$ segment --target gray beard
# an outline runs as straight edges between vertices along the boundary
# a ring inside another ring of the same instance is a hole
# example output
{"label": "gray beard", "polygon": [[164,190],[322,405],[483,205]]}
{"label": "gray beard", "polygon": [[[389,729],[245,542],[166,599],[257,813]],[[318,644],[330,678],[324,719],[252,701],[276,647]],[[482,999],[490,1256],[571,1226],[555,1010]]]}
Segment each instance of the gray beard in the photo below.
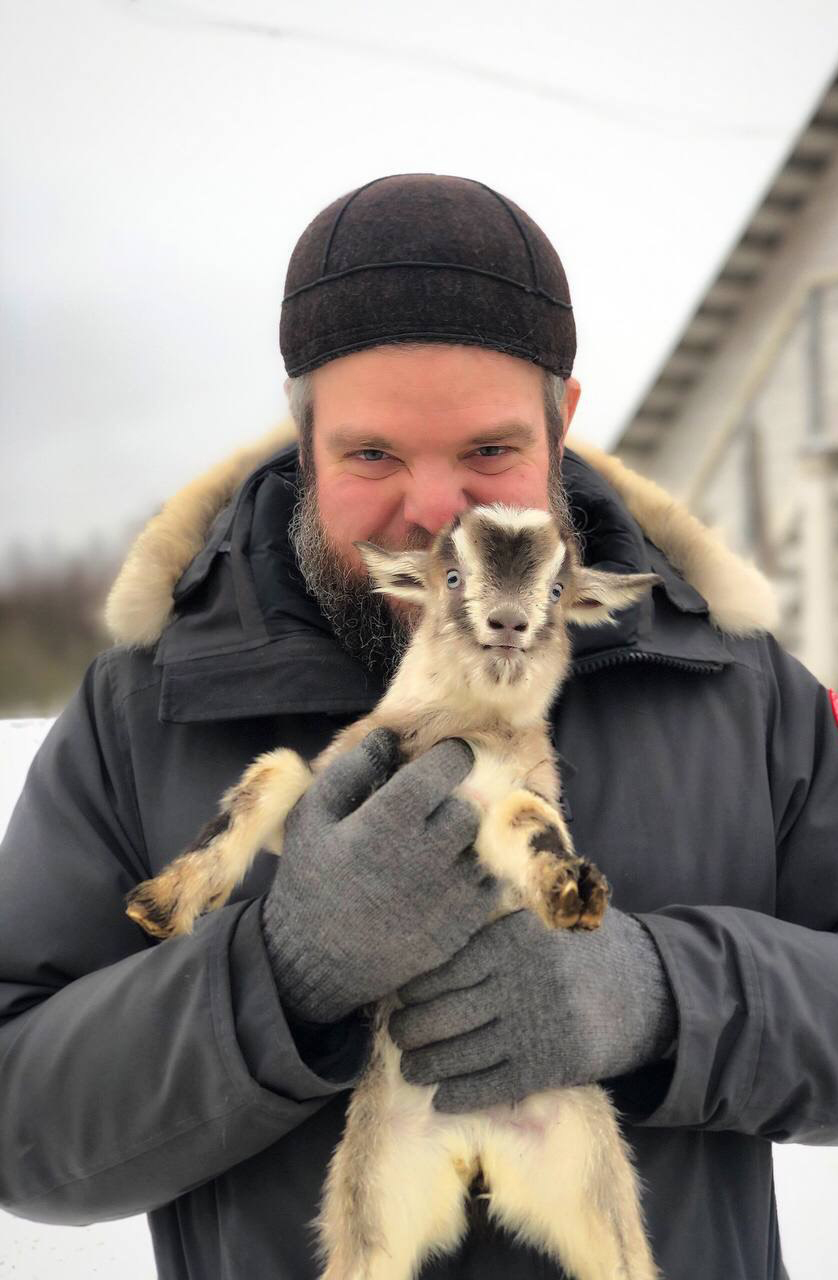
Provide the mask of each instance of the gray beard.
{"label": "gray beard", "polygon": [[[301,467],[299,496],[288,525],[288,537],[308,592],[317,602],[335,637],[342,648],[372,673],[389,680],[397,668],[413,632],[413,625],[409,619],[393,612],[384,596],[373,593],[371,580],[366,573],[360,573],[330,541],[323,526],[318,503],[315,478]],[[406,545],[412,549],[428,547],[433,540],[423,529],[411,530]],[[383,539],[378,539],[375,545],[383,545]]]}
{"label": "gray beard", "polygon": [[[299,495],[288,525],[288,537],[308,592],[316,600],[340,646],[371,672],[388,681],[395,672],[415,629],[419,614],[403,615],[393,610],[385,596],[373,593],[371,580],[365,572],[359,573],[329,539],[322,522],[317,497],[316,478],[311,468],[301,462],[299,474]],[[551,510],[563,529],[572,530],[566,497],[561,481],[558,456],[551,443],[548,477],[548,496]],[[387,550],[427,549],[435,538],[423,528],[410,529],[400,546],[388,547],[384,539],[371,536],[369,540]]]}

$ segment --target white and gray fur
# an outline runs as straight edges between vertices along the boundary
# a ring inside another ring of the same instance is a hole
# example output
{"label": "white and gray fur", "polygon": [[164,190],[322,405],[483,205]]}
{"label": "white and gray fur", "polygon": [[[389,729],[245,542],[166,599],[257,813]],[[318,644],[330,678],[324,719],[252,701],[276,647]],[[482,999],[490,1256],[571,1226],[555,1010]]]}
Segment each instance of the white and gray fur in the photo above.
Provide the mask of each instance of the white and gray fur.
{"label": "white and gray fur", "polygon": [[[200,911],[223,905],[261,847],[281,853],[284,818],[318,772],[380,725],[397,732],[406,758],[418,756],[444,737],[462,737],[474,750],[475,766],[458,792],[476,805],[482,821],[474,849],[483,866],[506,887],[499,913],[528,906],[550,927],[596,927],[606,906],[607,886],[595,868],[576,856],[558,807],[560,783],[547,730],[547,714],[569,666],[568,622],[598,624],[637,599],[657,580],[653,575],[614,575],[582,567],[572,537],[546,512],[495,505],[468,510],[439,534],[428,551],[389,552],[358,543],[377,590],[417,605],[422,612],[412,640],[386,693],[374,711],[342,732],[309,768],[293,751],[281,750],[259,757],[223,799],[221,817],[193,848],[130,896],[129,914],[157,937],[188,932]],[[386,1031],[395,998],[377,1008],[371,1060],[349,1103],[345,1132],[330,1164],[317,1226],[325,1280],[411,1280],[428,1257],[454,1250],[466,1230],[466,1200],[479,1185],[491,1218],[558,1261],[578,1280],[652,1280],[657,1274],[643,1226],[636,1177],[607,1094],[596,1086],[543,1091],[513,1105],[457,1116],[433,1111],[433,1087],[409,1085],[400,1075],[400,1053]]]}

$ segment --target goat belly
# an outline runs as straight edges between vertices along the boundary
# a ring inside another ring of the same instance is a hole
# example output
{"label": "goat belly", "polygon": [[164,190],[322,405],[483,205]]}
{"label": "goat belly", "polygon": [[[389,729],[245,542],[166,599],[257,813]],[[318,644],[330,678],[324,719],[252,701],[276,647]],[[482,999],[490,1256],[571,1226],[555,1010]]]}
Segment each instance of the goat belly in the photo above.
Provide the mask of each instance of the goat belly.
{"label": "goat belly", "polygon": [[398,1070],[399,1051],[391,1041],[385,1056],[389,1059],[383,1115],[391,1139],[404,1150],[406,1170],[410,1168],[422,1145],[446,1151],[468,1187],[487,1163],[498,1161],[531,1168],[541,1177],[574,1162],[586,1146],[590,1110],[585,1105],[592,1090],[585,1088],[541,1091],[518,1103],[498,1105],[479,1111],[454,1115],[433,1110],[434,1086],[413,1085],[405,1081]]}
{"label": "goat belly", "polygon": [[[610,1160],[601,1161],[593,1136],[610,1128],[610,1106],[603,1091],[594,1086],[540,1092],[518,1103],[460,1115],[443,1115],[432,1110],[433,1087],[414,1086],[402,1081],[390,1081],[385,1143],[386,1155],[380,1166],[391,1188],[391,1206],[405,1195],[405,1219],[411,1219],[409,1208],[421,1186],[421,1200],[434,1205],[433,1217],[438,1225],[437,1241],[447,1252],[471,1226],[491,1220],[515,1233],[522,1242],[567,1264],[579,1251],[556,1247],[563,1236],[578,1233],[586,1242],[597,1237],[596,1225],[584,1222],[584,1208],[592,1200],[610,1201]],[[572,1268],[574,1276],[587,1280],[619,1273],[610,1269],[611,1263],[591,1257],[590,1264]],[[656,1273],[642,1261],[638,1269],[625,1273],[643,1280]]]}

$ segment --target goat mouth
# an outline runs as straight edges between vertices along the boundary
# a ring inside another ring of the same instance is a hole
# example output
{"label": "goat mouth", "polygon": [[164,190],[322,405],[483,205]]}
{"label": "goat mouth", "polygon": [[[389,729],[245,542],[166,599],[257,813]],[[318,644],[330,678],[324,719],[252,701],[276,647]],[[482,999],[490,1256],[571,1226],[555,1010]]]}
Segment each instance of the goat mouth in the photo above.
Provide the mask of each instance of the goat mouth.
{"label": "goat mouth", "polygon": [[510,654],[515,653],[523,654],[528,651],[521,646],[515,645],[486,644],[482,645],[483,650],[496,651],[502,654]]}

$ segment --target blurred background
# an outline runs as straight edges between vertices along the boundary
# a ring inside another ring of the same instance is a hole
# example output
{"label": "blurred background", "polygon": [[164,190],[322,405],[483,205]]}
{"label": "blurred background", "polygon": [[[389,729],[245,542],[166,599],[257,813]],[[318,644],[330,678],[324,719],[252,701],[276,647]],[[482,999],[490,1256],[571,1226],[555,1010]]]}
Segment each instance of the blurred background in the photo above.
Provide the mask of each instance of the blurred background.
{"label": "blurred background", "polygon": [[[479,178],[523,205],[554,241],[566,266],[575,303],[583,394],[574,427],[679,495],[775,578],[782,598],[782,639],[827,683],[838,683],[838,11],[834,0],[706,0],[700,5],[618,0],[425,0],[421,5],[365,0],[0,0],[0,543],[0,787],[0,830],[46,725],[18,719],[56,713],[105,639],[101,603],[133,536],[164,499],[196,474],[286,416],[276,330],[286,265],[296,239],[316,212],[339,195],[383,173],[430,171]],[[0,1275],[150,1278],[155,1270],[142,1220],[73,1230],[0,1217]],[[837,1244],[838,1151],[785,1148],[777,1151],[777,1184],[785,1253],[792,1280],[831,1276]]]}
{"label": "blurred background", "polygon": [[319,0],[0,0],[0,289],[0,423],[5,461],[0,486],[0,716],[53,713],[105,639],[99,620],[100,603],[131,538],[166,497],[206,466],[285,416],[276,324],[287,259],[305,224],[330,200],[377,175],[420,170],[476,176],[516,200],[540,223],[563,255],[575,303],[583,395],[575,428],[671,487],[779,580],[784,604],[783,639],[827,682],[838,680],[835,453],[838,424],[838,10],[833,0],[709,0],[701,5],[591,0],[584,5],[545,0],[427,0],[421,5]]}

